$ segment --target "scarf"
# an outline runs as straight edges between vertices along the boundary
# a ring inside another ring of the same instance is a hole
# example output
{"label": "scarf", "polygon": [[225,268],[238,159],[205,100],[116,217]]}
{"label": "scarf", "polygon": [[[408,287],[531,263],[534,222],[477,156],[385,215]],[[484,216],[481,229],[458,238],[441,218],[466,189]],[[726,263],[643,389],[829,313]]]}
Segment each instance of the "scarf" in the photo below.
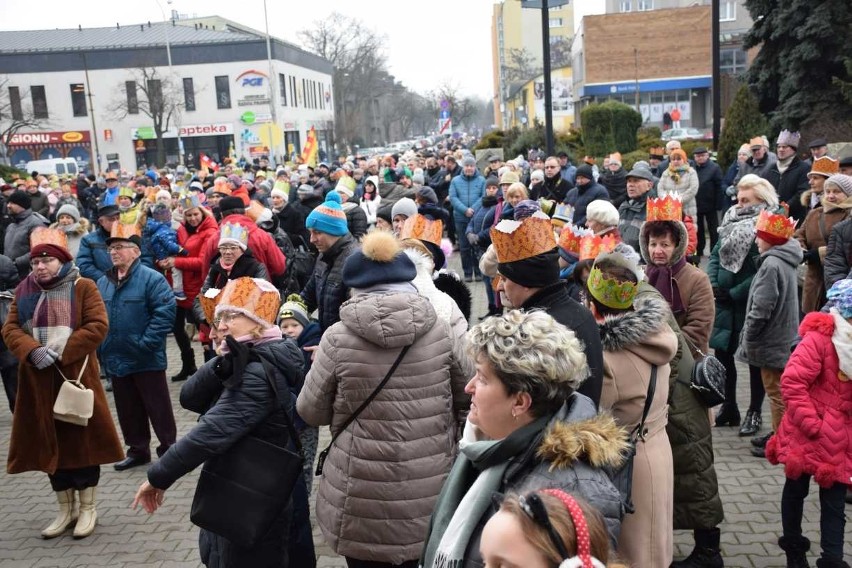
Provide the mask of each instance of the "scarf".
{"label": "scarf", "polygon": [[788,169],[796,155],[793,155],[788,158],[783,160],[779,158],[776,162],[776,166],[780,174],[784,174],[787,169]]}
{"label": "scarf", "polygon": [[679,183],[681,178],[687,171],[689,167],[688,165],[678,166],[680,167],[674,167],[671,163],[668,168],[668,171],[673,181],[677,184]]}
{"label": "scarf", "polygon": [[[492,493],[501,489],[503,476],[513,458],[528,449],[548,423],[550,417],[543,417],[517,430],[503,440],[475,441],[464,438],[460,444],[460,453],[449,474],[436,504],[424,553],[424,562],[420,564],[425,568],[462,568],[470,539],[479,523],[490,507]],[[472,485],[467,485],[474,474],[476,478]]]}
{"label": "scarf", "polygon": [[742,267],[755,239],[755,225],[760,212],[766,208],[765,203],[753,206],[743,207],[735,206],[730,208],[725,214],[718,232],[720,242],[719,251],[720,266],[732,273],[738,273]]}
{"label": "scarf", "polygon": [[[820,202],[822,206],[825,213],[829,213],[840,209],[847,210],[852,209],[852,197],[848,197],[842,201],[838,203],[832,203],[825,200],[824,196],[821,196]],[[811,197],[813,198],[813,194]]]}
{"label": "scarf", "polygon": [[[238,343],[250,345],[260,345],[275,340],[281,339],[283,336],[281,330],[276,326],[271,326],[263,330],[263,331],[259,337],[250,334],[234,338]],[[230,352],[230,349],[225,339],[223,339],[218,347],[217,351],[220,355],[224,355]]]}
{"label": "scarf", "polygon": [[832,342],[837,353],[840,371],[838,378],[842,381],[848,381],[852,375],[852,326],[839,312],[836,308],[831,308],[830,312],[834,320],[835,325],[835,329],[832,335]]}
{"label": "scarf", "polygon": [[649,264],[645,269],[645,273],[648,283],[658,290],[671,307],[673,314],[677,315],[683,313],[685,310],[678,286],[674,276],[685,266],[686,262],[685,256],[676,262],[668,266],[660,266],[653,264]]}
{"label": "scarf", "polygon": [[45,347],[49,347],[61,355],[70,336],[76,328],[75,284],[79,276],[79,271],[71,261],[64,264],[56,276],[48,282],[39,284],[32,273],[23,280],[16,290],[18,317],[22,329]]}

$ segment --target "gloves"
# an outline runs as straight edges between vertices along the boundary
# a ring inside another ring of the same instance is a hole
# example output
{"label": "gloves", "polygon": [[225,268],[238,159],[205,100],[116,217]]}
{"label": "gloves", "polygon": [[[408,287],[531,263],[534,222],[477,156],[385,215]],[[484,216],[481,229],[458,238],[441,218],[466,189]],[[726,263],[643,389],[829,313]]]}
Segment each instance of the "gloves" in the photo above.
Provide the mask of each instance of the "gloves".
{"label": "gloves", "polygon": [[249,349],[246,345],[236,341],[230,334],[224,338],[230,352],[220,358],[214,367],[214,371],[225,387],[230,388],[239,384],[242,380],[244,371],[249,361]]}
{"label": "gloves", "polygon": [[30,352],[29,357],[30,361],[37,369],[42,370],[53,364],[58,360],[59,356],[57,352],[50,348],[42,346],[35,349]]}
{"label": "gloves", "polygon": [[475,233],[467,233],[466,236],[471,246],[477,246],[478,244],[478,235]]}
{"label": "gloves", "polygon": [[719,288],[713,288],[713,293],[716,300],[720,303],[724,304],[732,302],[732,299],[728,290]]}
{"label": "gloves", "polygon": [[726,195],[730,196],[731,197],[735,197],[737,194],[737,190],[736,186],[732,185],[731,185],[725,191]]}
{"label": "gloves", "polygon": [[803,251],[803,262],[804,262],[810,265],[819,264],[820,260],[819,249],[809,249]]}

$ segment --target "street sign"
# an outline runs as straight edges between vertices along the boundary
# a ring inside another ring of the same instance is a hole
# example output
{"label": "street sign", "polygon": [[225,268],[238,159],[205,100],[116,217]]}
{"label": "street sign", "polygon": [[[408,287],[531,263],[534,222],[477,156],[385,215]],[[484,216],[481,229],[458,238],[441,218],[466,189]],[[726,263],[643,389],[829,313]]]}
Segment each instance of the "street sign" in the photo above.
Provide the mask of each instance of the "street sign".
{"label": "street sign", "polygon": [[442,110],[446,110],[449,109],[449,101],[445,99],[442,99],[440,102],[440,106]]}
{"label": "street sign", "polygon": [[438,134],[441,135],[448,134],[452,134],[452,118],[447,118],[445,119],[438,119]]}
{"label": "street sign", "polygon": [[440,113],[440,118],[442,119],[446,119],[450,118],[450,114],[449,110],[441,110]]}

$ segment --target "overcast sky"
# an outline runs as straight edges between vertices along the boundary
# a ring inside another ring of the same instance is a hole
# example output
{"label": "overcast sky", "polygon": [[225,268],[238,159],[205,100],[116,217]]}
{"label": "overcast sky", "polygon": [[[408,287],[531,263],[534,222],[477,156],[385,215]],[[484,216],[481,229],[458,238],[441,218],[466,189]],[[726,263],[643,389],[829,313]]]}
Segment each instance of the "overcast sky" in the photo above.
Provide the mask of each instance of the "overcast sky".
{"label": "overcast sky", "polygon": [[[424,92],[448,80],[466,94],[490,98],[492,93],[491,17],[494,0],[303,0],[268,0],[267,5],[271,35],[299,44],[297,31],[311,27],[313,21],[336,11],[361,19],[371,28],[387,36],[387,55],[390,72],[412,90]],[[73,2],[66,0],[1,0],[0,5],[0,30],[19,30],[112,26],[116,24],[129,25],[150,21],[162,21],[174,9],[188,17],[218,15],[264,31],[263,0],[172,0],[170,4],[165,0],[88,0]],[[603,0],[576,0],[574,12],[597,13],[602,9]]]}

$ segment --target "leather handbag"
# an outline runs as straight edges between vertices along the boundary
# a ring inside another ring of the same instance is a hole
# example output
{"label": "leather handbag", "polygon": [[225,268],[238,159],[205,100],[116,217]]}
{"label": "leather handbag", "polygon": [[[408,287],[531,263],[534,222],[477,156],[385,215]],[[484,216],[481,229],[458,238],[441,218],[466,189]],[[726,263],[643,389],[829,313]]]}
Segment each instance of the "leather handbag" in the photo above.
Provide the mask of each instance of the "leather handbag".
{"label": "leather handbag", "polygon": [[696,393],[704,405],[709,408],[722,403],[725,399],[726,368],[714,355],[704,353],[690,340],[686,334],[681,333],[689,346],[696,351],[699,355],[694,364],[690,386]]}
{"label": "leather handbag", "polygon": [[296,483],[303,474],[303,452],[294,424],[282,400],[275,382],[276,369],[262,357],[257,356],[264,368],[264,377],[274,393],[277,405],[283,412],[289,437],[297,451],[268,442],[250,434],[242,438],[225,453],[207,460],[202,468],[191,507],[190,518],[192,523],[221,537],[240,547],[252,548],[264,538],[288,503]]}
{"label": "leather handbag", "polygon": [[94,392],[83,385],[81,380],[90,358],[87,354],[76,380],[69,380],[62,372],[58,365],[54,364],[63,380],[53,407],[54,419],[64,422],[87,427],[88,421],[92,416],[94,408]]}

